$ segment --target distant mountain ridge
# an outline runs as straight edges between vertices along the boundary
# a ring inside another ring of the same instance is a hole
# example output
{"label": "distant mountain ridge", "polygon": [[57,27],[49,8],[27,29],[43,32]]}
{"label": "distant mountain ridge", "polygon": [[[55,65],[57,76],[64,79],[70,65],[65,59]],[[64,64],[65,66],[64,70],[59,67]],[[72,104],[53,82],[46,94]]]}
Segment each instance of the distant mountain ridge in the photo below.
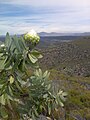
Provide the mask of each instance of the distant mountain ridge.
{"label": "distant mountain ridge", "polygon": [[[64,33],[52,32],[47,33],[49,32],[38,32],[38,35],[43,36],[90,36],[90,32],[86,32],[78,33],[70,33],[66,32],[68,33],[62,32]],[[4,38],[5,38],[5,35],[0,35],[0,39],[1,37]],[[25,34],[17,34],[17,36],[20,36]],[[12,34],[11,36],[13,36]]]}
{"label": "distant mountain ridge", "polygon": [[53,32],[49,33],[45,32],[39,32],[41,33],[37,33],[41,36],[90,36],[90,32],[78,33],[61,33]]}
{"label": "distant mountain ridge", "polygon": [[[88,36],[90,36],[90,32],[78,33],[61,33],[53,32],[49,33],[45,32],[41,32],[37,34],[40,36],[41,40],[49,40],[47,39],[56,41],[59,40],[73,40],[77,39],[81,37]],[[5,39],[5,35],[0,35],[0,41],[4,41]],[[17,34],[18,37],[21,36],[25,35],[23,34]],[[13,36],[12,34],[11,36]]]}

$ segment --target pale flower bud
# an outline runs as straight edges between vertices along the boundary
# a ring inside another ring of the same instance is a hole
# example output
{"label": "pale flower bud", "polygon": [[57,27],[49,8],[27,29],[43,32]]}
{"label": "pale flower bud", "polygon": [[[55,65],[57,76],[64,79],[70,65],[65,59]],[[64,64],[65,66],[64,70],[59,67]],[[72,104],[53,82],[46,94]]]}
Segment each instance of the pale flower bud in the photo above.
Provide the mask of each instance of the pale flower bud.
{"label": "pale flower bud", "polygon": [[24,39],[27,41],[29,41],[33,44],[37,44],[39,42],[40,38],[37,33],[33,30],[31,30],[31,31],[27,33],[24,35]]}
{"label": "pale flower bud", "polygon": [[0,45],[1,47],[5,47],[5,45],[3,44]]}
{"label": "pale flower bud", "polygon": [[29,35],[36,36],[37,34],[33,29],[29,32],[28,33]]}

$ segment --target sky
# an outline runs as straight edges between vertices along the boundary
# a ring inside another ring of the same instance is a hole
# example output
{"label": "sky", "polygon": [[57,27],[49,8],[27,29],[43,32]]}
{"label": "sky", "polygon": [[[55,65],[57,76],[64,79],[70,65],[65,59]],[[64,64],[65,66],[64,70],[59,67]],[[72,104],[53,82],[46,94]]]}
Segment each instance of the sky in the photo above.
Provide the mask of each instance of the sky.
{"label": "sky", "polygon": [[27,32],[33,29],[37,32],[58,32],[63,33],[72,32],[90,32],[90,0],[0,0],[0,34],[6,34],[6,32],[9,32],[11,34],[22,34]]}

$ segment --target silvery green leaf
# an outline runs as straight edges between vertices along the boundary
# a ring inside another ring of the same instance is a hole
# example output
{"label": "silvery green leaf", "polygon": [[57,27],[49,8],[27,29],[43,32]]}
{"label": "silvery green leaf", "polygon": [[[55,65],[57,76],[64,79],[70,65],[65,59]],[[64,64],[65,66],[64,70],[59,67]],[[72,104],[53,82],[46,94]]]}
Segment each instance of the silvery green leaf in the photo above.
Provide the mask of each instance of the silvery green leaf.
{"label": "silvery green leaf", "polygon": [[42,70],[40,68],[38,71],[40,76],[42,76]]}
{"label": "silvery green leaf", "polygon": [[5,46],[9,49],[12,41],[11,37],[10,37],[8,32],[7,32],[5,40]]}
{"label": "silvery green leaf", "polygon": [[14,80],[13,76],[9,76],[11,77],[7,80],[10,82],[11,85],[14,81]]}
{"label": "silvery green leaf", "polygon": [[45,71],[43,75],[43,77],[46,77],[48,75],[48,71]]}
{"label": "silvery green leaf", "polygon": [[47,88],[48,89],[52,88],[51,87],[51,84],[49,84]]}
{"label": "silvery green leaf", "polygon": [[60,95],[64,92],[62,90],[59,90],[58,95]]}
{"label": "silvery green leaf", "polygon": [[48,94],[46,94],[42,96],[44,97],[42,98],[47,98],[48,96]]}
{"label": "silvery green leaf", "polygon": [[63,96],[67,96],[69,94],[67,92],[63,92]]}
{"label": "silvery green leaf", "polygon": [[49,101],[48,103],[48,110],[49,116],[51,113],[51,105]]}
{"label": "silvery green leaf", "polygon": [[37,76],[39,76],[39,73],[37,69],[35,72],[36,77]]}
{"label": "silvery green leaf", "polygon": [[59,97],[56,98],[58,103],[62,108],[64,105],[60,98]]}
{"label": "silvery green leaf", "polygon": [[28,54],[28,56],[32,63],[36,63],[38,60],[36,57],[31,54]]}
{"label": "silvery green leaf", "polygon": [[5,95],[4,94],[0,96],[0,103],[3,105],[5,105],[6,101],[5,99]]}
{"label": "silvery green leaf", "polygon": [[42,58],[43,56],[40,54],[41,53],[35,50],[32,50],[31,53],[32,54],[36,57],[38,58]]}
{"label": "silvery green leaf", "polygon": [[5,60],[0,60],[0,70],[3,70],[5,66]]}

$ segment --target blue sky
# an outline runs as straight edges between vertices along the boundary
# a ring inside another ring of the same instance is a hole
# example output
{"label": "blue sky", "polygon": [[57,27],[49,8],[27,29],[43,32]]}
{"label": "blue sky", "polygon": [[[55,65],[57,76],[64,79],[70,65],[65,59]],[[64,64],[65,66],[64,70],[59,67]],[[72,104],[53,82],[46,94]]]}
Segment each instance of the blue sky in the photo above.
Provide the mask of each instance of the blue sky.
{"label": "blue sky", "polygon": [[38,32],[43,32],[41,31],[48,32],[90,32],[90,0],[0,0],[0,34],[6,34],[7,31],[11,33],[9,34],[19,34],[27,32],[31,30],[32,29],[36,30]]}

